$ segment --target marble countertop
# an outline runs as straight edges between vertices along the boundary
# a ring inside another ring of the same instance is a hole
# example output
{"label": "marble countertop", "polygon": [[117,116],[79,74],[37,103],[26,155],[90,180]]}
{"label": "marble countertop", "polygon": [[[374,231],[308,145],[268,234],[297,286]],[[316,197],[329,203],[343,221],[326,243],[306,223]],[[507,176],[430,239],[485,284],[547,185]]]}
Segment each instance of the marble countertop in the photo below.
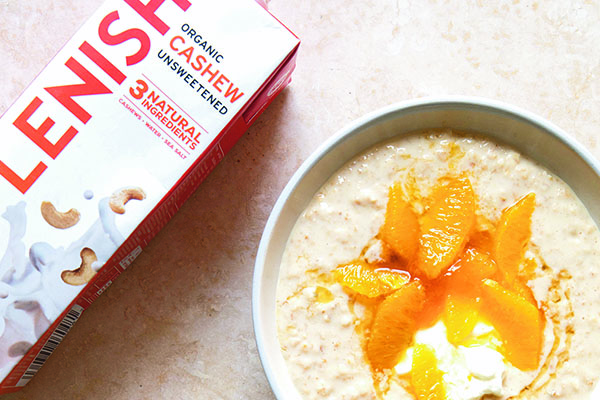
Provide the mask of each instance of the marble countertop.
{"label": "marble countertop", "polygon": [[[549,119],[574,136],[599,159],[600,103],[600,4],[588,1],[473,0],[462,2],[407,0],[364,0],[350,3],[330,0],[270,1],[269,9],[303,40],[292,84],[274,102],[129,269],[86,312],[32,382],[20,392],[1,397],[5,399],[157,399],[266,399],[273,398],[260,364],[254,339],[251,315],[251,289],[253,265],[261,233],[275,200],[297,167],[317,146],[352,119],[389,103],[429,95],[455,94],[483,96],[515,104]],[[0,0],[0,113],[4,111],[102,0]]]}

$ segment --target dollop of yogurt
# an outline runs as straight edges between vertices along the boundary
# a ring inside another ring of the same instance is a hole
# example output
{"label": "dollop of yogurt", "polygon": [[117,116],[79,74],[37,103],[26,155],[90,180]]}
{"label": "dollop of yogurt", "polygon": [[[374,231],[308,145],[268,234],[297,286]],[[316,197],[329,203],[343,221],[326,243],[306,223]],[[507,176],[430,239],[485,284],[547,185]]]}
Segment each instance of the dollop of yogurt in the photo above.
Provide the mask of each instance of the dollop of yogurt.
{"label": "dollop of yogurt", "polygon": [[[438,367],[444,374],[444,383],[446,390],[447,399],[454,400],[479,400],[485,395],[493,395],[501,397],[505,395],[502,384],[506,366],[503,355],[482,343],[472,347],[460,346],[455,346],[447,341],[446,328],[442,321],[438,321],[433,327],[416,332],[415,344],[422,344],[430,346],[435,352],[438,363]],[[408,374],[412,368],[412,359],[413,349],[411,346],[395,368],[397,374]],[[473,335],[494,330],[488,325],[479,322],[474,330]]]}

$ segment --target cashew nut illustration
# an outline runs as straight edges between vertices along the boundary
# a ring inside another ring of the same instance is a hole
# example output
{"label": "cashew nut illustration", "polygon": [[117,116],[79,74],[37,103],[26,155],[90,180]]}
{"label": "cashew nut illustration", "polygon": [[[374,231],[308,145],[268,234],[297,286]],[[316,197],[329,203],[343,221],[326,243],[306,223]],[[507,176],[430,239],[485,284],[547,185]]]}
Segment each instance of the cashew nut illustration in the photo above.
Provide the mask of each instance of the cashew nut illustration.
{"label": "cashew nut illustration", "polygon": [[64,282],[70,285],[76,286],[85,284],[91,280],[97,272],[92,268],[92,264],[97,261],[97,257],[94,251],[86,247],[81,250],[80,255],[82,261],[80,267],[74,270],[66,270],[61,273],[61,277]]}
{"label": "cashew nut illustration", "polygon": [[32,344],[26,341],[20,341],[11,345],[8,350],[8,356],[11,357],[19,357],[24,356],[27,352],[32,346]]}
{"label": "cashew nut illustration", "polygon": [[47,201],[43,201],[41,204],[41,213],[45,221],[52,226],[59,229],[66,229],[71,227],[78,223],[80,219],[80,214],[77,210],[73,208],[66,212],[60,212],[56,210],[55,206],[51,203]]}
{"label": "cashew nut illustration", "polygon": [[146,198],[146,194],[141,188],[137,187],[127,187],[129,188],[124,188],[119,191],[114,193],[110,198],[109,203],[110,208],[116,213],[120,214],[124,214],[125,210],[124,206],[129,200],[133,199],[138,200],[142,200]]}

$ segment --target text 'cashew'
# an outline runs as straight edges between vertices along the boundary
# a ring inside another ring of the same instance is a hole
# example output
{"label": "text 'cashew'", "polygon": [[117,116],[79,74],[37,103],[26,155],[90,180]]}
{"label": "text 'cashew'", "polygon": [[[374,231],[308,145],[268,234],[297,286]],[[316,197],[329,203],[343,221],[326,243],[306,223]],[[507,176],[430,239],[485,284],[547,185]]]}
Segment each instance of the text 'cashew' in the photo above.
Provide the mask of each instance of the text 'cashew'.
{"label": "text 'cashew'", "polygon": [[66,270],[61,273],[61,277],[64,282],[70,285],[76,286],[85,284],[91,280],[97,272],[92,268],[92,264],[97,261],[97,257],[94,251],[89,248],[85,248],[81,250],[80,255],[82,261],[81,266],[77,269],[70,271],[71,270]]}
{"label": "text 'cashew'", "polygon": [[146,198],[146,194],[141,188],[137,187],[128,187],[121,190],[112,194],[109,201],[109,205],[112,210],[116,213],[120,214],[124,214],[125,210],[124,206],[129,200],[133,199],[138,200],[142,200]]}
{"label": "text 'cashew'", "polygon": [[49,202],[45,201],[41,203],[41,213],[45,221],[52,226],[59,229],[66,229],[71,227],[78,223],[80,219],[80,213],[75,209],[71,209],[66,212],[61,212],[57,211],[54,205]]}

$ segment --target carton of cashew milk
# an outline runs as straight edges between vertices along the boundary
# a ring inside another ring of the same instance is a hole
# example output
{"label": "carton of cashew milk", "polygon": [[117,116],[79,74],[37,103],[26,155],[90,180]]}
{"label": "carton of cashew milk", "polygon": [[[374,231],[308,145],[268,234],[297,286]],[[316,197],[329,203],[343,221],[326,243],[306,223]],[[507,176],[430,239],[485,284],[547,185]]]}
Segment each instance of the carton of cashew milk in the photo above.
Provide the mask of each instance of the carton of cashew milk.
{"label": "carton of cashew milk", "polygon": [[262,111],[289,82],[299,41],[287,28],[253,0],[107,0],[0,119],[0,381],[0,393],[14,391],[27,384],[83,312],[139,254]]}

